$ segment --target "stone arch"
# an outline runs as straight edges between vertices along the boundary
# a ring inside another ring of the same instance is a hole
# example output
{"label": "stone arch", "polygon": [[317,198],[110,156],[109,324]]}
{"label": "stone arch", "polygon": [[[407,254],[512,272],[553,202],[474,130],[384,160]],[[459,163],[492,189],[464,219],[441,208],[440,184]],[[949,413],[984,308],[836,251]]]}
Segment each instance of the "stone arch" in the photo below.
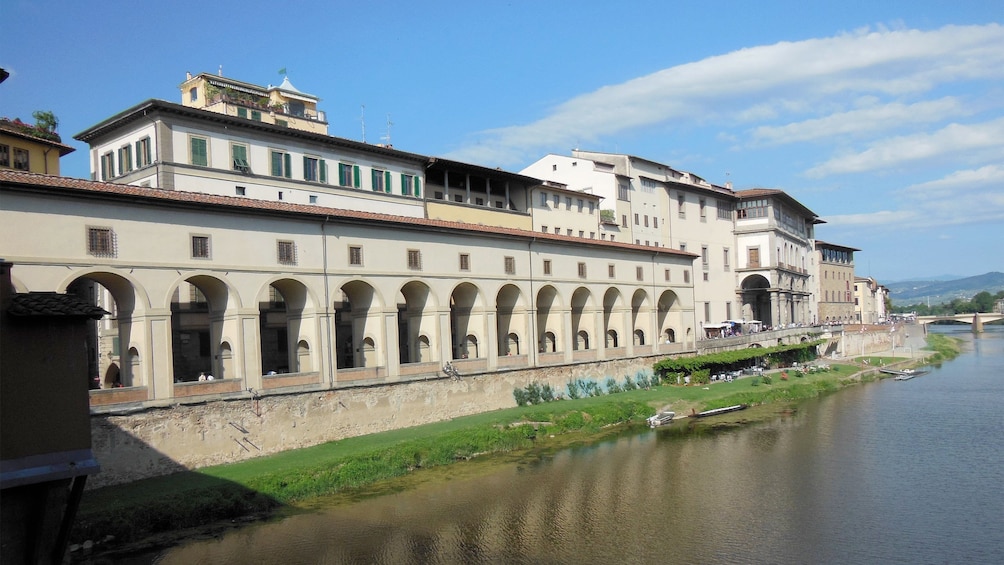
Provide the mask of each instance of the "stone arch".
{"label": "stone arch", "polygon": [[647,292],[643,289],[636,289],[632,295],[631,306],[632,331],[633,341],[635,346],[642,346],[646,345],[646,329],[654,327],[653,323],[651,309],[649,306],[649,297]]}
{"label": "stone arch", "polygon": [[621,347],[619,340],[619,334],[623,332],[624,328],[624,318],[620,313],[623,306],[623,298],[620,290],[615,287],[611,287],[604,293],[603,302],[603,329],[605,337],[605,348],[612,348]]}
{"label": "stone arch", "polygon": [[682,325],[682,309],[678,295],[673,290],[665,290],[659,296],[657,303],[656,321],[659,332],[665,343],[676,343],[676,331],[674,328]]}
{"label": "stone arch", "polygon": [[[175,382],[196,380],[201,372],[212,374],[218,378],[237,378],[235,367],[225,368],[220,364],[223,360],[222,349],[225,334],[238,335],[236,316],[227,321],[227,312],[237,312],[241,307],[240,297],[228,281],[207,273],[198,273],[179,279],[171,288],[170,295],[172,350]],[[231,366],[233,362],[233,352],[229,350]],[[232,350],[231,341],[225,344]]]}
{"label": "stone arch", "polygon": [[[399,299],[397,303],[397,322],[398,330],[399,362],[403,364],[421,362],[418,344],[418,338],[422,335],[428,336],[432,343],[436,344],[440,343],[437,322],[437,307],[435,297],[429,285],[420,280],[411,280],[402,285],[399,291]],[[430,352],[433,357],[427,361],[438,361],[438,352],[436,347],[432,347]]]}
{"label": "stone arch", "polygon": [[300,340],[297,344],[297,350],[296,359],[297,363],[295,369],[296,372],[309,372],[314,370],[313,358],[310,346],[307,340]]}
{"label": "stone arch", "polygon": [[87,337],[88,379],[99,378],[111,386],[113,381],[107,381],[107,376],[114,365],[120,383],[124,386],[141,386],[147,384],[142,365],[132,360],[131,354],[137,347],[129,344],[142,343],[147,330],[143,316],[150,304],[148,294],[131,275],[113,270],[87,269],[73,273],[60,284],[57,291],[75,295],[89,303],[102,308],[110,313],[99,320],[87,320]]}
{"label": "stone arch", "polygon": [[121,380],[121,372],[118,365],[113,362],[106,368],[102,381],[102,388],[113,388],[121,386],[124,386]]}
{"label": "stone arch", "polygon": [[645,335],[644,331],[640,329],[636,329],[633,333],[634,345],[637,346],[643,346],[646,344],[645,339]]}
{"label": "stone arch", "polygon": [[520,346],[521,336],[528,335],[526,327],[526,306],[523,294],[519,287],[513,284],[504,284],[496,294],[496,330],[499,342],[497,345],[499,354],[504,356],[521,354]]}
{"label": "stone arch", "polygon": [[[340,369],[366,367],[367,356],[372,359],[378,359],[378,343],[371,336],[381,334],[381,313],[383,301],[374,287],[367,282],[356,279],[344,283],[339,289],[340,294],[334,302],[335,320],[336,366]],[[369,339],[368,345],[364,340]]]}
{"label": "stone arch", "polygon": [[756,274],[745,277],[740,285],[742,301],[742,317],[746,320],[756,320],[761,321],[764,327],[774,325],[771,306],[771,284],[763,275]]}
{"label": "stone arch", "polygon": [[259,327],[261,364],[260,373],[286,373],[312,370],[312,365],[308,365],[306,369],[301,369],[299,345],[300,341],[317,342],[317,323],[309,323],[316,319],[315,298],[308,287],[299,280],[286,277],[275,277],[260,288],[257,297],[257,304],[259,312]]}
{"label": "stone arch", "polygon": [[619,347],[618,334],[616,330],[611,329],[606,331],[606,348],[615,348]]}
{"label": "stone arch", "polygon": [[236,378],[237,376],[235,368],[233,351],[229,340],[222,340],[219,347],[217,370],[214,376],[218,379]]}
{"label": "stone arch", "polygon": [[664,337],[665,343],[670,344],[676,342],[676,331],[672,328],[666,328],[663,333]]}
{"label": "stone arch", "polygon": [[571,311],[571,317],[572,335],[577,336],[573,343],[573,350],[589,349],[589,331],[595,327],[595,323],[593,309],[593,299],[591,291],[585,287],[579,287],[573,292],[570,303]]}
{"label": "stone arch", "polygon": [[557,309],[560,305],[560,298],[556,288],[551,285],[545,285],[538,291],[536,299],[537,314],[536,319],[539,351],[544,352],[556,352],[560,350],[560,344],[562,320],[560,314]]}
{"label": "stone arch", "polygon": [[[481,356],[478,346],[478,336],[483,333],[486,322],[484,304],[481,292],[478,287],[469,282],[462,282],[453,289],[450,299],[451,348],[454,359],[465,358],[476,358]],[[470,349],[473,337],[474,350]]]}

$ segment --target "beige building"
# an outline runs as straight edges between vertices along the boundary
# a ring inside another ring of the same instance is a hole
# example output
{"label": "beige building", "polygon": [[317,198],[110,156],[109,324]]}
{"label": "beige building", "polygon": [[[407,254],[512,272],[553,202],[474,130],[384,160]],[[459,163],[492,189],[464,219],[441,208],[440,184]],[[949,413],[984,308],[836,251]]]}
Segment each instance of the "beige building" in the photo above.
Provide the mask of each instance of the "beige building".
{"label": "beige building", "polygon": [[[601,197],[599,235],[601,240],[627,241],[642,246],[683,250],[699,255],[700,261],[693,271],[684,271],[684,283],[690,284],[692,277],[695,290],[695,307],[699,323],[716,323],[739,316],[739,304],[736,292],[734,220],[736,196],[729,188],[716,186],[691,173],[676,170],[666,165],[630,155],[574,150],[571,156],[547,155],[524,169],[522,173],[554,183],[560,183],[572,191]],[[575,195],[568,195],[565,200],[577,201]]]}
{"label": "beige building", "polygon": [[[184,397],[243,395],[246,390],[322,389],[430,378],[451,360],[463,374],[692,351],[696,342],[692,286],[681,274],[693,267],[693,254],[614,242],[590,241],[523,230],[280,202],[276,202],[0,171],[0,255],[13,263],[12,282],[19,292],[43,290],[106,298],[101,305],[113,315],[109,326],[118,344],[118,355],[100,354],[92,362],[101,376],[114,374],[123,387],[93,391],[92,403],[168,403]],[[211,381],[196,380],[201,371],[216,377]]]}
{"label": "beige building", "polygon": [[60,137],[57,133],[44,130],[34,125],[24,123],[17,120],[0,119],[0,170],[16,170],[43,174],[60,175],[59,158],[76,150],[63,144]]}
{"label": "beige building", "polygon": [[736,226],[735,231],[737,254],[736,274],[742,300],[742,319],[761,321],[765,327],[780,327],[814,323],[813,314],[815,307],[811,265],[812,243],[815,225],[821,222],[815,214],[782,191],[771,189],[752,189],[737,192]]}
{"label": "beige building", "polygon": [[855,314],[857,301],[855,295],[854,253],[859,249],[815,240],[813,259],[816,266],[813,273],[814,285],[818,307],[818,322],[826,324],[839,323],[854,323],[862,320]]}
{"label": "beige building", "polygon": [[854,321],[865,324],[880,324],[886,322],[888,315],[886,305],[889,294],[888,288],[878,283],[875,279],[868,277],[855,277],[854,282]]}

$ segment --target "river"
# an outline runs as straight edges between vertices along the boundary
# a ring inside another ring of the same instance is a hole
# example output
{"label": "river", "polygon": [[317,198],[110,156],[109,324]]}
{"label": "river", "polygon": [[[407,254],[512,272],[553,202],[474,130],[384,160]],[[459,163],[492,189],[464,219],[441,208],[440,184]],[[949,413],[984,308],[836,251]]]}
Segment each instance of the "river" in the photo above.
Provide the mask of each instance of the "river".
{"label": "river", "polygon": [[518,564],[729,563],[825,564],[830,563],[1004,563],[1004,347],[1004,327],[992,326],[976,337],[964,326],[933,329],[965,340],[963,355],[909,382],[885,379],[798,404],[797,411],[748,426],[692,426],[679,421],[664,429],[626,434],[592,446],[569,449],[531,461],[461,464],[433,479],[399,492],[359,500],[333,502],[317,510],[225,532],[216,538],[190,541],[151,558],[157,564],[228,563]]}

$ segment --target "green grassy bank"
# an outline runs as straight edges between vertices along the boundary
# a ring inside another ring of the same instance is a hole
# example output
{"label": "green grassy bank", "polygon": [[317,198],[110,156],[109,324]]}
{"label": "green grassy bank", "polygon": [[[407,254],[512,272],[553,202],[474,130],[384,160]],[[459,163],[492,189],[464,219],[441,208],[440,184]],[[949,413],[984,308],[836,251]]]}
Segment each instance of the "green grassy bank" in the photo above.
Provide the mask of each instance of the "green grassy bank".
{"label": "green grassy bank", "polygon": [[[111,534],[118,545],[161,533],[271,512],[282,506],[292,506],[325,495],[359,488],[427,468],[451,464],[485,454],[516,453],[568,441],[589,441],[614,425],[643,425],[646,417],[665,407],[679,414],[736,404],[784,403],[811,398],[859,381],[864,370],[877,374],[865,364],[832,364],[826,372],[774,372],[769,379],[743,378],[735,381],[691,386],[668,385],[652,386],[606,395],[556,401],[489,412],[422,426],[347,439],[232,464],[207,468],[85,492],[72,540],[100,540]],[[938,355],[950,355],[951,347],[941,343]]]}

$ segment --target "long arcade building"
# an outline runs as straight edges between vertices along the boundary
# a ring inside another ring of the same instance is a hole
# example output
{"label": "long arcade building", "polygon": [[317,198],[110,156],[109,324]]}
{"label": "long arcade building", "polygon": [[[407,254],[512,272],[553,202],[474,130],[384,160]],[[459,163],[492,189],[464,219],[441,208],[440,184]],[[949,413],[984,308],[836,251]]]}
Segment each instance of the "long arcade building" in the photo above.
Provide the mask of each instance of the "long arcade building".
{"label": "long arcade building", "polygon": [[[696,337],[692,271],[697,255],[677,250],[581,239],[524,230],[306,205],[105,183],[0,170],[0,257],[14,264],[11,275],[17,292],[48,291],[109,295],[112,318],[101,322],[111,343],[97,352],[92,374],[84,376],[114,387],[92,391],[92,404],[121,403],[165,404],[179,398],[269,390],[299,390],[397,382],[438,376],[448,360],[464,373],[693,351]],[[200,372],[214,375],[213,381],[197,381]]]}

